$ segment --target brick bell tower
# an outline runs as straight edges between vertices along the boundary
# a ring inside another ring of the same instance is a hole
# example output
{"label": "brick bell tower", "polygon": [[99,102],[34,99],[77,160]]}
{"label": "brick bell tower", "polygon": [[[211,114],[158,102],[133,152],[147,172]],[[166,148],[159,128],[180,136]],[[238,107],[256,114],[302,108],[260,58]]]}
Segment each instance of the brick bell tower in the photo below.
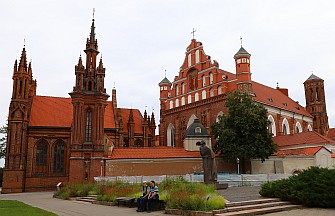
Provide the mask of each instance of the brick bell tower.
{"label": "brick bell tower", "polygon": [[25,192],[25,174],[27,167],[26,160],[27,162],[27,148],[28,144],[27,135],[27,130],[31,111],[32,99],[36,94],[36,80],[33,80],[31,61],[28,65],[27,63],[26,50],[24,46],[18,66],[16,59],[14,65],[13,78],[13,87],[12,96],[9,109],[8,122],[8,134],[4,172],[2,193],[10,193]]}
{"label": "brick bell tower", "polygon": [[326,104],[324,86],[324,82],[325,81],[320,78],[313,74],[304,82],[305,93],[306,105],[306,110],[313,115],[313,130],[325,136],[327,135],[329,128],[327,112],[326,108]]}
{"label": "brick bell tower", "polygon": [[78,63],[75,67],[76,82],[72,92],[69,93],[72,99],[73,109],[73,116],[71,140],[70,165],[69,181],[72,182],[93,181],[94,176],[100,176],[101,161],[103,160],[104,150],[104,115],[107,104],[107,100],[109,97],[104,86],[105,71],[101,57],[97,67],[97,57],[99,53],[97,41],[95,37],[95,34],[94,17],[92,21],[90,36],[87,40],[85,52],[86,56],[86,63],[84,67],[81,56],[80,55]]}
{"label": "brick bell tower", "polygon": [[236,68],[237,86],[240,91],[252,93],[253,92],[252,87],[251,79],[250,64],[250,57],[251,55],[243,48],[242,43],[242,37],[241,40],[241,47],[237,53],[234,56]]}

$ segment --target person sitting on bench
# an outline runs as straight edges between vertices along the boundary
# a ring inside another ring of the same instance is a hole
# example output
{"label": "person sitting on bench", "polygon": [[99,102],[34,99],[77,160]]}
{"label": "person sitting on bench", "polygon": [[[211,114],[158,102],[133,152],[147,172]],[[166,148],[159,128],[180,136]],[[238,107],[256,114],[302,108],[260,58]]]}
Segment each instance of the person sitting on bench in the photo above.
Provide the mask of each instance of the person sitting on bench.
{"label": "person sitting on bench", "polygon": [[147,212],[151,212],[152,209],[153,211],[153,203],[158,201],[159,199],[158,191],[158,187],[155,185],[155,181],[151,180],[153,181],[150,181],[150,192],[148,198],[148,207]]}
{"label": "person sitting on bench", "polygon": [[137,199],[137,203],[138,207],[137,212],[142,212],[146,210],[146,205],[148,197],[150,193],[150,187],[148,186],[146,181],[143,181],[143,185],[142,189],[143,191],[143,195],[139,198]]}

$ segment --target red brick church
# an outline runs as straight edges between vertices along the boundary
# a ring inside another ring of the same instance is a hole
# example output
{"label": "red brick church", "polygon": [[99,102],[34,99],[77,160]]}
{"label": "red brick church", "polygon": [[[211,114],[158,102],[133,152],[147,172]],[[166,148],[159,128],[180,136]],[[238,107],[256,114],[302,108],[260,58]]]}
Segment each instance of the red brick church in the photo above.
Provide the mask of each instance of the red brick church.
{"label": "red brick church", "polygon": [[37,83],[33,78],[31,62],[27,63],[27,54],[24,46],[19,63],[15,60],[13,75],[13,89],[8,118],[8,143],[4,170],[3,193],[31,191],[54,188],[58,182],[76,182],[93,180],[93,177],[101,175],[104,164],[104,160],[114,148],[127,147],[150,147],[155,145],[155,130],[156,126],[154,114],[148,115],[145,110],[143,117],[138,109],[117,108],[116,88],[112,90],[112,96],[110,101],[105,88],[105,70],[102,59],[99,60],[98,42],[95,35],[95,28],[93,19],[89,38],[87,38],[85,51],[86,61],[80,56],[75,69],[76,80],[69,98],[36,95]]}

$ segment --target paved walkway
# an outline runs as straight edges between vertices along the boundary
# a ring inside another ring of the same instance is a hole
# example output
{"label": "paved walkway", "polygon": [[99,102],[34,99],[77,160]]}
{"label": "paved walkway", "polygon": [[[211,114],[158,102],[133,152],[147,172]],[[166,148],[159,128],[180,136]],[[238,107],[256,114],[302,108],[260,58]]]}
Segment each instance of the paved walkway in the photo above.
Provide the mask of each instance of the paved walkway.
{"label": "paved walkway", "polygon": [[[17,200],[33,206],[53,212],[61,216],[111,216],[115,215],[120,216],[139,216],[143,215],[158,216],[166,216],[163,211],[157,211],[149,213],[144,212],[142,213],[137,213],[136,208],[132,208],[112,206],[105,206],[76,201],[70,201],[53,198],[53,192],[36,192],[34,193],[6,194],[0,194],[0,200]],[[259,198],[257,187],[237,187],[233,188],[229,188],[226,190],[220,190],[219,193],[223,195],[227,199],[231,201],[239,201],[257,198]],[[335,216],[335,209],[318,209],[314,208],[312,209],[301,209],[282,212],[269,214],[267,216]]]}

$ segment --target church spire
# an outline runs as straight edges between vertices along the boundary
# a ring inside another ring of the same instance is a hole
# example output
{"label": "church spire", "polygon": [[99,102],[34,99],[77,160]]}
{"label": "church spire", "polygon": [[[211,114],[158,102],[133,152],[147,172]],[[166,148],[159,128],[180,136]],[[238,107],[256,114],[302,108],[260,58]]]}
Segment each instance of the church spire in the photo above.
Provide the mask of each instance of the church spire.
{"label": "church spire", "polygon": [[22,51],[19,64],[18,71],[21,72],[27,72],[27,59],[25,45]]}

